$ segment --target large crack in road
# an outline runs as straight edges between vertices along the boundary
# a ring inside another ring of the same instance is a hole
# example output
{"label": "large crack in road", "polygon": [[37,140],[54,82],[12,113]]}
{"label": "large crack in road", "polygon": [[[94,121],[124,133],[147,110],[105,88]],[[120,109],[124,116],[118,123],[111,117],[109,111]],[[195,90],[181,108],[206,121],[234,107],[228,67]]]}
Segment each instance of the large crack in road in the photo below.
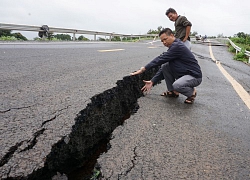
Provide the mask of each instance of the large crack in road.
{"label": "large crack in road", "polygon": [[[80,111],[75,119],[75,123],[72,127],[71,133],[61,138],[58,142],[53,145],[50,153],[46,157],[43,167],[35,170],[26,176],[12,177],[9,176],[11,170],[10,168],[8,174],[2,179],[35,179],[39,180],[50,179],[57,174],[69,174],[74,170],[81,167],[93,158],[93,157],[100,148],[102,142],[108,139],[115,128],[123,124],[124,120],[129,117],[128,115],[135,113],[139,107],[137,103],[138,98],[144,96],[140,89],[144,85],[142,80],[147,79],[151,79],[154,74],[158,71],[159,67],[158,67],[136,76],[127,76],[122,79],[117,81],[117,86],[107,90],[91,98],[91,103],[88,104],[85,109]],[[25,151],[36,146],[37,138],[47,129],[43,128],[33,134],[33,139],[25,143],[29,144],[23,149],[20,151]],[[20,146],[24,143],[22,141],[11,148],[1,161],[1,165],[3,165],[7,162]],[[58,117],[56,115],[50,119],[43,122],[42,127],[48,122],[52,121]]]}

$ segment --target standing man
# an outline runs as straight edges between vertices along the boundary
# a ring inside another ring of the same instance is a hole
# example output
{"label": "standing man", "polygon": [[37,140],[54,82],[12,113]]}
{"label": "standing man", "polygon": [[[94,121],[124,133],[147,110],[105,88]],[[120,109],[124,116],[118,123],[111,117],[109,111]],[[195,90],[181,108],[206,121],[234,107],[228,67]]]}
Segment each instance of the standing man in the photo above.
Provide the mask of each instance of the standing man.
{"label": "standing man", "polygon": [[185,16],[178,15],[174,8],[170,8],[166,11],[166,15],[171,21],[175,22],[174,27],[175,25],[175,37],[178,38],[183,41],[186,46],[191,50],[191,46],[189,34],[190,34],[192,23],[190,21],[189,22]]}
{"label": "standing man", "polygon": [[159,34],[159,36],[164,45],[170,49],[148,63],[145,67],[141,67],[141,69],[131,74],[131,75],[135,75],[143,73],[143,72],[152,68],[156,66],[161,66],[161,67],[154,77],[151,80],[147,81],[144,80],[145,86],[141,90],[144,92],[149,92],[154,84],[163,79],[165,79],[168,91],[166,93],[166,97],[178,97],[180,93],[187,97],[184,103],[192,104],[194,101],[197,93],[194,87],[198,86],[202,81],[202,73],[199,65],[197,61],[191,51],[182,43],[180,39],[175,38],[171,29],[167,28],[162,30]]}

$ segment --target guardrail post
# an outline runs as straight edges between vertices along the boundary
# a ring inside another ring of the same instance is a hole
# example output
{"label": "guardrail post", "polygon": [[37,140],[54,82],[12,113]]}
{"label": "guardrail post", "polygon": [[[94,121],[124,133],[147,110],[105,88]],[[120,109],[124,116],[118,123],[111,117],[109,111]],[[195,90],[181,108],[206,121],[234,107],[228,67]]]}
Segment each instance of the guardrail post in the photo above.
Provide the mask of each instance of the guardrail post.
{"label": "guardrail post", "polygon": [[96,34],[94,34],[94,41],[96,41]]}
{"label": "guardrail post", "polygon": [[73,41],[75,41],[75,33],[73,33]]}

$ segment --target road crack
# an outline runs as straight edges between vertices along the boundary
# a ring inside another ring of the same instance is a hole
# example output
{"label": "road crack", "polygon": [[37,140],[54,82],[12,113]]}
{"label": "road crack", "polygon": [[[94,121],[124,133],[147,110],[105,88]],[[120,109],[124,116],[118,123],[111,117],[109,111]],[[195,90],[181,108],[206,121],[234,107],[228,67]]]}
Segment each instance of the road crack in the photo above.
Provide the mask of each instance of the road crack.
{"label": "road crack", "polygon": [[33,136],[34,136],[33,139],[28,141],[29,145],[28,143],[28,146],[21,150],[19,151],[21,152],[26,151],[33,148],[36,144],[37,143],[37,139],[40,135],[44,133],[45,129],[46,128],[44,128],[40,130],[36,132],[35,132]]}
{"label": "road crack", "polygon": [[192,52],[194,55],[201,59],[210,60],[208,61],[215,62],[211,59],[213,58],[203,56],[203,55],[193,52]]}
{"label": "road crack", "polygon": [[243,74],[250,76],[250,73],[248,73],[244,71],[243,72],[240,68],[236,68],[229,65],[225,63],[223,63],[221,62],[222,65],[227,67],[237,72],[239,72],[239,71]]}
{"label": "road crack", "polygon": [[[154,74],[158,71],[160,67],[156,67],[144,73],[136,76],[126,76],[116,82],[117,86],[107,90],[90,98],[91,102],[74,117],[75,122],[71,129],[71,133],[67,135],[68,139],[65,142],[65,136],[63,137],[51,147],[50,153],[46,157],[43,168],[33,172],[25,177],[21,177],[24,179],[30,177],[41,179],[51,179],[56,172],[60,172],[65,174],[69,174],[77,168],[82,166],[90,161],[96,161],[98,157],[93,157],[94,153],[101,147],[100,143],[109,138],[114,129],[123,124],[125,116],[126,118],[129,113],[135,113],[137,108],[140,108],[134,105],[137,103],[138,98],[143,97],[143,94],[140,89],[144,86],[143,79],[151,79]],[[59,113],[66,113],[62,111],[69,107],[64,106],[63,109],[53,111],[50,118],[42,124],[40,130],[31,137],[29,143],[26,139],[25,144],[15,149],[24,151],[34,147],[38,141],[38,137],[45,131],[45,124],[51,121],[57,120]],[[130,160],[127,168],[123,172],[125,175],[132,171],[136,164],[137,154],[136,147],[131,149],[132,155]],[[82,176],[87,177],[91,175],[92,167]],[[12,177],[17,179],[19,177]]]}
{"label": "road crack", "polygon": [[12,108],[6,110],[0,111],[0,113],[4,113],[8,112],[12,110],[18,110],[32,107],[33,106],[35,105],[29,105],[31,106],[18,107],[14,108],[16,107]]}
{"label": "road crack", "polygon": [[59,115],[56,115],[50,119],[43,122],[41,126],[42,127],[47,123],[56,119]]}
{"label": "road crack", "polygon": [[8,151],[3,157],[0,161],[0,167],[1,167],[8,163],[8,162],[11,158],[18,148],[19,147],[23,144],[24,141],[23,141],[16,143],[14,146],[10,147]]}
{"label": "road crack", "polygon": [[[4,155],[0,161],[0,167],[1,167],[8,163],[8,162],[12,157],[13,155],[24,142],[25,141],[22,141],[15,144],[15,145],[9,148],[8,152]],[[46,128],[44,128],[40,130],[35,133],[34,134],[32,140],[26,141],[29,143],[28,146],[18,152],[21,152],[31,149],[35,146],[37,142],[37,138],[42,134],[44,133],[45,129]]]}
{"label": "road crack", "polygon": [[118,179],[120,179],[122,175],[123,176],[127,176],[128,173],[132,171],[131,170],[135,167],[135,163],[136,159],[138,156],[136,152],[136,148],[137,148],[136,146],[133,150],[134,155],[132,161],[131,159],[132,165],[132,166],[128,168],[124,174],[123,173],[119,174],[118,175]]}
{"label": "road crack", "polygon": [[71,106],[69,104],[67,107],[60,109],[54,112],[55,115],[57,113],[59,113],[58,114],[51,118],[52,119],[46,120],[44,121],[41,126],[42,127],[47,123],[54,120],[63,113],[60,113],[57,112],[63,112],[62,111],[67,109]]}

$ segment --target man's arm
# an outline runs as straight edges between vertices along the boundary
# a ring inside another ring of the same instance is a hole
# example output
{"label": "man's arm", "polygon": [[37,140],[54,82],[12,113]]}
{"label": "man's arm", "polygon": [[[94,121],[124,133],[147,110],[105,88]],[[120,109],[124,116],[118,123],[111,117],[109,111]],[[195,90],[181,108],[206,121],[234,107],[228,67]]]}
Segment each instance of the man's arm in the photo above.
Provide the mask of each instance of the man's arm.
{"label": "man's arm", "polygon": [[180,24],[185,27],[185,36],[183,40],[181,41],[185,42],[188,38],[190,34],[192,24],[185,16],[181,16],[180,20]]}
{"label": "man's arm", "polygon": [[158,82],[164,79],[163,72],[162,74],[162,69],[161,67],[151,80],[153,83],[153,85],[157,84]]}
{"label": "man's arm", "polygon": [[183,41],[184,43],[188,38],[191,30],[191,26],[186,26],[186,33],[184,38]]}
{"label": "man's arm", "polygon": [[146,67],[141,67],[140,69],[135,72],[129,74],[132,75],[137,75],[142,73],[147,70],[144,68]]}
{"label": "man's arm", "polygon": [[137,75],[142,73],[147,70],[151,69],[152,67],[160,65],[165,63],[171,60],[173,57],[170,52],[171,51],[169,51],[162,53],[162,54],[154,59],[144,67],[142,67],[138,70],[135,72],[129,74],[132,75]]}

